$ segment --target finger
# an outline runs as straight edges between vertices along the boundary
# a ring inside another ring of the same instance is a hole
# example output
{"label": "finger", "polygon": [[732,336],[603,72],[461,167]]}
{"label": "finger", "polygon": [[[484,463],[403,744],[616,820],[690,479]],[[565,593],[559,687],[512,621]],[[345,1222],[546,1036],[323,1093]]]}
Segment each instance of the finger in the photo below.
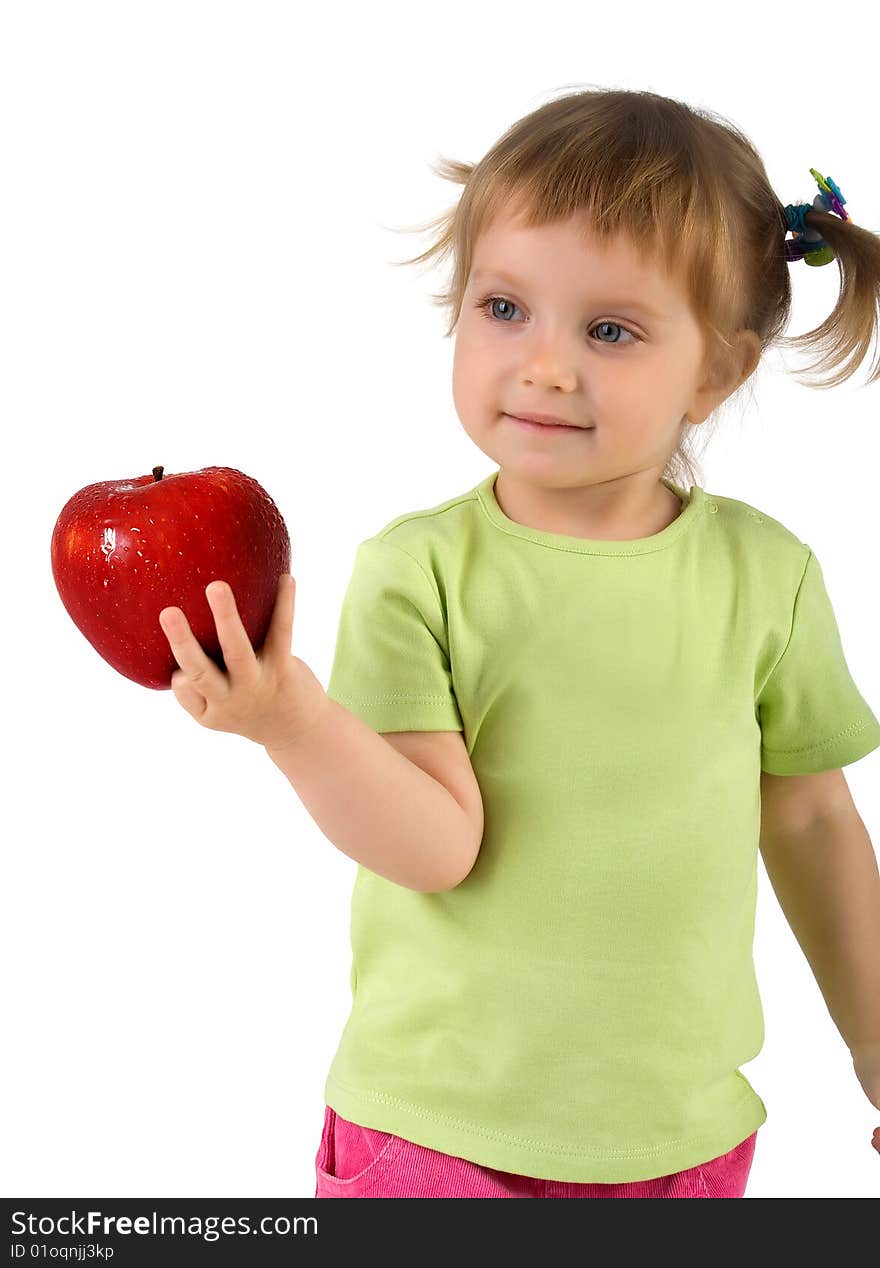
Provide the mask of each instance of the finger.
{"label": "finger", "polygon": [[206,698],[190,684],[183,670],[179,669],[172,674],[170,685],[173,693],[178,701],[185,711],[198,720],[202,717],[208,706]]}
{"label": "finger", "polygon": [[206,587],[205,592],[214,617],[217,633],[227,670],[232,674],[245,675],[257,668],[257,660],[249,637],[240,618],[231,587],[225,581],[215,580]]}
{"label": "finger", "polygon": [[206,654],[194,635],[182,610],[177,607],[168,607],[161,610],[159,616],[160,625],[167,637],[176,661],[194,687],[206,697],[219,698],[225,690],[224,676],[219,668]]}
{"label": "finger", "polygon": [[295,593],[296,585],[294,577],[289,573],[282,573],[279,578],[273,614],[269,630],[264,643],[265,654],[268,658],[285,659],[290,655],[295,611]]}

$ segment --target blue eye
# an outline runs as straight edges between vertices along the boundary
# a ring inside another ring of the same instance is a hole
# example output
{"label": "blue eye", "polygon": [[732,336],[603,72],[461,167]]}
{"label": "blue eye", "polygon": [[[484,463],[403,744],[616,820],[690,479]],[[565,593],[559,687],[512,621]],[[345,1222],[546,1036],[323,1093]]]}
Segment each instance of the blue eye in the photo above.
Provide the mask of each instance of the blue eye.
{"label": "blue eye", "polygon": [[[490,320],[495,320],[491,310],[491,306],[495,303],[511,304],[511,302],[503,297],[490,295],[477,302],[476,308],[483,310],[483,316]],[[511,307],[516,308],[515,304]]]}
{"label": "blue eye", "polygon": [[[619,323],[611,321],[601,321],[593,325],[595,326],[590,329],[597,329],[600,327],[611,327],[621,331],[630,335],[634,341],[641,342],[640,337]],[[611,346],[614,346],[620,342],[619,340],[611,340]],[[600,340],[599,343],[604,343],[604,340]]]}
{"label": "blue eye", "polygon": [[[518,306],[502,296],[496,295],[489,295],[476,302],[476,307],[480,310],[483,317],[492,322],[499,324],[492,311],[492,305],[496,303],[503,303],[515,310]],[[591,330],[601,327],[611,327],[629,334],[634,342],[642,342],[641,337],[621,324],[613,321],[601,321],[594,324]],[[605,341],[601,340],[596,342],[604,343],[609,342],[609,346],[616,346],[620,345],[620,340]],[[620,346],[634,346],[624,343]]]}

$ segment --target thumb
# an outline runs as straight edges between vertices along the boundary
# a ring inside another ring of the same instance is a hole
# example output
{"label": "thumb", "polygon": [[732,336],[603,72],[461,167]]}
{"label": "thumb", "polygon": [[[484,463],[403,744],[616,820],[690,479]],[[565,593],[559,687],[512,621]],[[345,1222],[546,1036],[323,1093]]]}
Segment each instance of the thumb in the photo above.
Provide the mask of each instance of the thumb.
{"label": "thumb", "polygon": [[295,612],[295,599],[296,583],[292,573],[282,573],[279,577],[274,608],[269,630],[264,644],[267,655],[272,658],[285,660],[291,654],[292,636]]}

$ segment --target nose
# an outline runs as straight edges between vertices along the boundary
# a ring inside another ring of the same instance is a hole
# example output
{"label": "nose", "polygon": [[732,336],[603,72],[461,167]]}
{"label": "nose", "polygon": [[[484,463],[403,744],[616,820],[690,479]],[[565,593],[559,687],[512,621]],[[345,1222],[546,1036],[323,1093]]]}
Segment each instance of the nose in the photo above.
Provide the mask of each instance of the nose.
{"label": "nose", "polygon": [[556,387],[563,391],[572,392],[577,386],[577,372],[575,355],[568,348],[564,340],[549,334],[542,338],[537,338],[525,352],[521,370],[522,382],[529,385],[550,388]]}

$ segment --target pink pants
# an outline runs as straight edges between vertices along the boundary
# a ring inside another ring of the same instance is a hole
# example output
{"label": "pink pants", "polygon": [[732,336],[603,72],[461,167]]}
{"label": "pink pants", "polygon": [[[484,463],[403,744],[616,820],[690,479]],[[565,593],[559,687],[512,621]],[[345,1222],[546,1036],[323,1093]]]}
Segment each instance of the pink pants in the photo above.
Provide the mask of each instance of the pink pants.
{"label": "pink pants", "polygon": [[496,1198],[614,1198],[618,1197],[728,1198],[743,1197],[754,1153],[757,1131],[725,1154],[683,1171],[643,1181],[614,1183],[583,1183],[548,1180],[503,1171],[430,1149],[390,1133],[349,1122],[326,1105],[322,1137],[316,1157],[316,1198],[437,1197]]}

